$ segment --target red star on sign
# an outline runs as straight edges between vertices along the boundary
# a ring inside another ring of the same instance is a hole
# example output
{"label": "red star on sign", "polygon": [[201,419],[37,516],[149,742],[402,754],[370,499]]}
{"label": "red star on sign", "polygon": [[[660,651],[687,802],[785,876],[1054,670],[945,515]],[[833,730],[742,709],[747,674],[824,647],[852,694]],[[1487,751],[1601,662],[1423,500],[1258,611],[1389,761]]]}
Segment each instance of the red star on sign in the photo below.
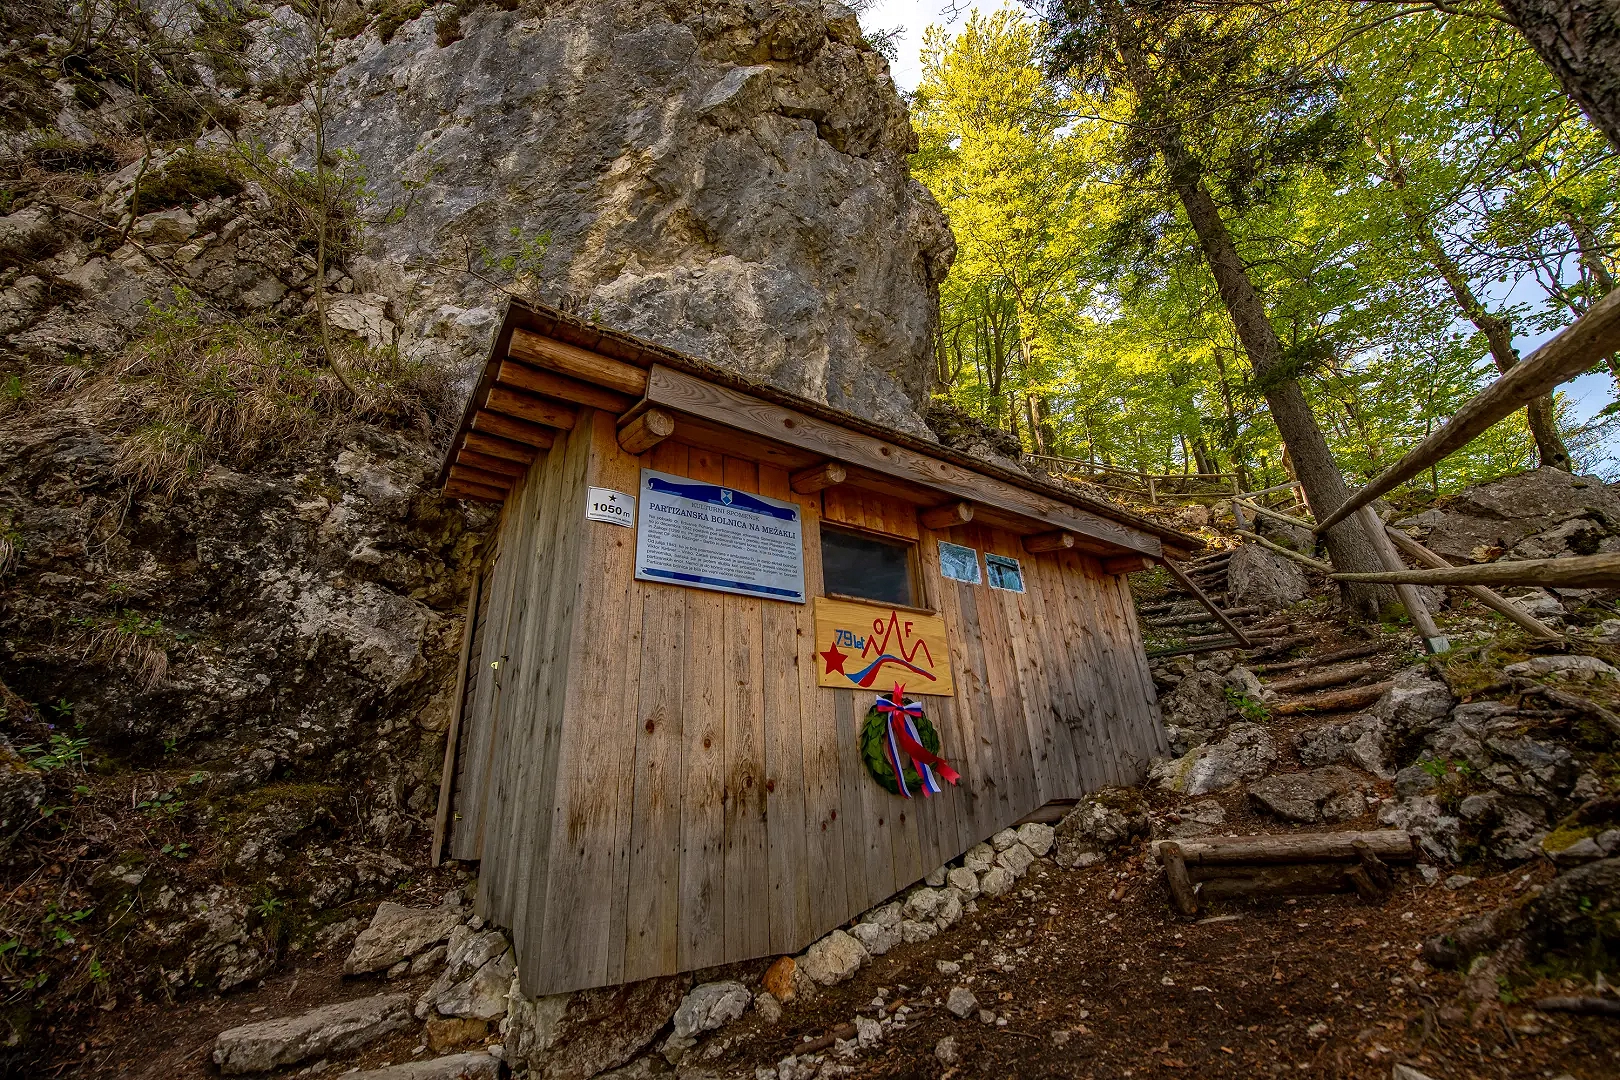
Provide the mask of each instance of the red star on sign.
{"label": "red star on sign", "polygon": [[818,654],[826,661],[826,673],[838,672],[844,674],[844,663],[848,659],[848,655],[839,650],[835,642],[829,649]]}

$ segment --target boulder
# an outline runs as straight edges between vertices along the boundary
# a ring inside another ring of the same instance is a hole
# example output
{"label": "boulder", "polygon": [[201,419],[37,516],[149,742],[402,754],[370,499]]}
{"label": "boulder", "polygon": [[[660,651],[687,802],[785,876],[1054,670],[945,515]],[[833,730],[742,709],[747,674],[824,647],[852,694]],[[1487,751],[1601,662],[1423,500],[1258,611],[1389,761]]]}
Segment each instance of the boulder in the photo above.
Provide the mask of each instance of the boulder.
{"label": "boulder", "polygon": [[296,1015],[256,1022],[223,1031],[216,1039],[211,1057],[222,1073],[236,1074],[284,1068],[313,1059],[351,1052],[412,1025],[408,997],[401,994],[386,994],[322,1006]]}
{"label": "boulder", "polygon": [[882,955],[901,942],[900,924],[886,925],[873,922],[862,922],[853,927],[849,932],[871,955]]}
{"label": "boulder", "polygon": [[691,985],[691,975],[677,975],[532,999],[513,994],[508,1016],[502,1027],[505,1058],[515,1069],[527,1069],[532,1077],[548,1080],[583,1080],[622,1065],[646,1047],[671,1018]]}
{"label": "boulder", "polygon": [[742,983],[734,981],[719,981],[698,985],[687,994],[675,1011],[673,1019],[673,1033],[678,1038],[690,1037],[703,1032],[715,1030],[740,1018],[746,1011],[753,997]]}
{"label": "boulder", "polygon": [[1451,500],[1446,507],[1396,524],[1406,526],[1408,522],[1428,529],[1426,546],[1452,561],[1478,561],[1477,556],[1514,548],[1520,541],[1545,531],[1571,516],[1596,510],[1613,521],[1620,521],[1620,499],[1596,477],[1577,476],[1553,468],[1540,468],[1467,490]]}
{"label": "boulder", "polygon": [[417,1002],[415,1013],[418,1018],[426,1018],[432,1010],[444,1015],[489,1020],[497,1019],[506,1012],[506,998],[515,968],[510,946],[500,931],[473,932],[466,927],[458,927],[451,937],[444,968],[430,987]]}
{"label": "boulder", "polygon": [[463,920],[459,907],[447,906],[431,909],[412,908],[386,901],[379,905],[370,925],[357,937],[345,962],[344,971],[348,975],[362,974],[386,969],[448,939],[449,935]]}
{"label": "boulder", "polygon": [[989,843],[997,853],[1003,852],[1014,845],[1020,842],[1017,832],[1013,829],[1001,829],[990,839]]}
{"label": "boulder", "polygon": [[774,961],[767,969],[761,980],[762,987],[780,1002],[785,1004],[792,1001],[796,998],[798,971],[797,962],[791,956],[783,956]]}
{"label": "boulder", "polygon": [[936,913],[935,923],[941,930],[946,929],[960,921],[963,914],[963,899],[960,893],[954,889],[946,889],[947,895],[941,902]]}
{"label": "boulder", "polygon": [[869,956],[860,942],[840,929],[835,931],[813,944],[799,962],[799,966],[812,981],[821,985],[831,985],[847,980],[867,962]]}
{"label": "boulder", "polygon": [[1021,877],[1033,862],[1035,858],[1022,843],[1015,843],[1000,853],[997,858],[997,864],[1011,872],[1016,877]]}
{"label": "boulder", "polygon": [[968,850],[963,856],[963,866],[975,873],[982,873],[990,868],[994,863],[996,852],[989,844],[981,842]]}
{"label": "boulder", "polygon": [[1004,867],[996,866],[985,872],[980,879],[980,887],[983,894],[992,897],[996,897],[1004,894],[1012,888],[1016,880],[1014,875]]}
{"label": "boulder", "polygon": [[344,1074],[346,1080],[499,1080],[502,1072],[501,1060],[486,1052],[468,1052],[409,1062],[378,1069]]}
{"label": "boulder", "polygon": [[0,734],[0,851],[6,850],[25,824],[34,820],[45,793],[44,779],[40,772],[29,765],[4,736]]}
{"label": "boulder", "polygon": [[34,206],[0,217],[0,265],[15,266],[27,260],[44,258],[60,247],[67,239],[44,207]]}
{"label": "boulder", "polygon": [[1236,549],[1228,565],[1227,575],[1228,605],[1234,607],[1258,607],[1264,614],[1280,611],[1304,599],[1308,592],[1309,584],[1303,571],[1296,563],[1256,544],[1243,544]]}
{"label": "boulder", "polygon": [[1584,678],[1599,677],[1620,678],[1620,670],[1597,657],[1576,654],[1539,656],[1503,667],[1503,673],[1512,676],[1556,675],[1565,677]]}
{"label": "boulder", "polygon": [[1239,782],[1259,779],[1277,759],[1277,749],[1269,733],[1258,724],[1234,724],[1222,741],[1195,748],[1179,759],[1158,762],[1150,769],[1150,778],[1163,790],[1186,795],[1199,795],[1223,789]]}
{"label": "boulder", "polygon": [[1359,816],[1366,811],[1365,792],[1372,786],[1353,770],[1338,766],[1328,766],[1305,772],[1278,774],[1265,777],[1247,785],[1250,798],[1275,815],[1286,820],[1304,823],[1347,820]]}
{"label": "boulder", "polygon": [[944,897],[943,889],[921,888],[912,892],[905,901],[902,912],[906,918],[921,921],[930,921],[935,918],[939,905]]}
{"label": "boulder", "polygon": [[928,940],[938,933],[938,928],[931,922],[924,922],[910,919],[902,921],[899,927],[901,938],[905,943],[912,944]]}
{"label": "boulder", "polygon": [[1054,830],[1055,862],[1066,869],[1088,866],[1111,852],[1129,845],[1132,841],[1149,836],[1150,824],[1146,805],[1134,789],[1118,788],[1099,791],[1082,797]]}
{"label": "boulder", "polygon": [[1195,671],[1180,680],[1175,689],[1161,699],[1161,709],[1172,745],[1182,752],[1219,737],[1240,712],[1227,692],[1230,684],[1224,674],[1213,671]]}
{"label": "boulder", "polygon": [[1412,745],[1437,726],[1451,710],[1453,700],[1449,687],[1425,665],[1414,665],[1396,674],[1392,687],[1363,715],[1384,725],[1390,742],[1390,751],[1399,756],[1401,747]]}
{"label": "boulder", "polygon": [[1443,811],[1437,798],[1432,795],[1421,795],[1386,803],[1380,810],[1377,819],[1380,825],[1409,831],[1422,849],[1432,858],[1441,862],[1456,862],[1459,856],[1457,846],[1461,824],[1458,818]]}
{"label": "boulder", "polygon": [[950,887],[959,891],[964,899],[972,899],[978,895],[980,891],[978,876],[973,871],[963,867],[951,868],[947,875],[947,882]]}
{"label": "boulder", "polygon": [[1301,763],[1311,767],[1346,762],[1385,780],[1392,777],[1385,723],[1375,716],[1363,715],[1339,724],[1330,723],[1302,730],[1295,735],[1295,747]]}
{"label": "boulder", "polygon": [[1018,827],[1017,832],[1020,842],[1033,856],[1038,857],[1046,855],[1055,842],[1055,831],[1052,826],[1037,822],[1029,822]]}

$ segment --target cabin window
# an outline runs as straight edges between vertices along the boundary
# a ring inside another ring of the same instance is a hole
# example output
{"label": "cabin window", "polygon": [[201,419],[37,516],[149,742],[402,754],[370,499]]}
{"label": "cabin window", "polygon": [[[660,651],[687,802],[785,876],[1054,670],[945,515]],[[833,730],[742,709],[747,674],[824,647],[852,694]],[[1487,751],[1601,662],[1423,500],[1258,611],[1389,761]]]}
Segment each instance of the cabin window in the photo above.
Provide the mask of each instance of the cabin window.
{"label": "cabin window", "polygon": [[1018,559],[987,552],[985,556],[988,584],[993,589],[1022,593],[1025,589],[1022,570]]}
{"label": "cabin window", "polygon": [[821,530],[822,566],[826,593],[905,606],[917,606],[919,602],[914,544],[824,526]]}

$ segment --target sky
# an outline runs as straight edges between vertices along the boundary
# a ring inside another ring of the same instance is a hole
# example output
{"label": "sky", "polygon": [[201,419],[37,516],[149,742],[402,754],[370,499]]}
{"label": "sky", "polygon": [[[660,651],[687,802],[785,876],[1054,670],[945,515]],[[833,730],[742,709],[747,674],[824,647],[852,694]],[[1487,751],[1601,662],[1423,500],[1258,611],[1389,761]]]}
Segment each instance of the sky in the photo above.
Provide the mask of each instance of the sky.
{"label": "sky", "polygon": [[[985,14],[1004,8],[1021,7],[1013,0],[983,0],[976,4],[960,0],[877,0],[861,17],[862,25],[869,30],[880,30],[900,26],[905,31],[898,41],[899,57],[891,66],[892,78],[902,91],[913,91],[920,78],[920,52],[923,32],[931,23],[957,28],[974,8]],[[1589,374],[1565,384],[1562,389],[1574,405],[1573,411],[1578,422],[1585,422],[1615,399],[1615,386],[1607,374]],[[1539,298],[1533,281],[1519,282],[1502,298],[1515,302],[1538,302]],[[1597,471],[1620,477],[1620,443],[1607,446],[1606,460],[1598,464]],[[1521,335],[1514,341],[1522,356],[1527,356],[1552,334]]]}

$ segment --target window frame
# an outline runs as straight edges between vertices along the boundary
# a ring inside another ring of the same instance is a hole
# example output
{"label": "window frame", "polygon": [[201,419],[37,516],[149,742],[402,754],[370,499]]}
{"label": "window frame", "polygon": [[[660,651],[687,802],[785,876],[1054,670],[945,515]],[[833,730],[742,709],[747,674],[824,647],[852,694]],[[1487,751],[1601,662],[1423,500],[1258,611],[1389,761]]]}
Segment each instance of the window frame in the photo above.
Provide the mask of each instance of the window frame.
{"label": "window frame", "polygon": [[[937,614],[937,609],[931,605],[920,555],[920,542],[911,538],[823,520],[820,524],[817,537],[817,556],[821,561],[822,595],[830,599],[885,606],[922,614]],[[911,603],[898,603],[834,591],[829,588],[826,578],[823,536],[826,531],[841,533],[877,543],[903,549],[906,554],[907,573],[910,584]]]}

